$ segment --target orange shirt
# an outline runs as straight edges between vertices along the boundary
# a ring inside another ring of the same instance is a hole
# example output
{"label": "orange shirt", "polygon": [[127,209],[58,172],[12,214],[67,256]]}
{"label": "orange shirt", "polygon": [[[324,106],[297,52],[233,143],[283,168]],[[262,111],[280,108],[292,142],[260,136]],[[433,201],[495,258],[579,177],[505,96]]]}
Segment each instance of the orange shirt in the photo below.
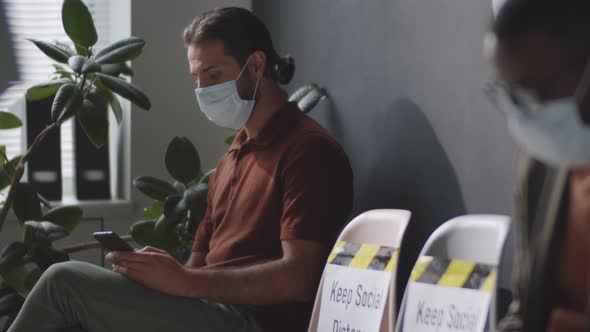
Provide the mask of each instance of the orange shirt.
{"label": "orange shirt", "polygon": [[[245,130],[240,131],[228,151],[221,159],[209,183],[208,208],[196,234],[193,250],[206,253],[206,267],[248,265],[282,258],[281,240],[306,240],[319,242],[331,247],[351,212],[353,195],[352,182],[352,171],[346,154],[329,133],[300,111],[295,103],[287,103],[269,122],[256,138],[248,140]],[[256,318],[266,331],[284,331],[289,326],[293,332],[307,330],[311,304],[284,304],[260,309]]]}
{"label": "orange shirt", "polygon": [[590,293],[590,169],[572,171],[569,182],[569,196],[568,217],[562,242],[560,254],[557,259],[559,263],[555,272],[561,295],[561,304],[572,310],[584,313]]}

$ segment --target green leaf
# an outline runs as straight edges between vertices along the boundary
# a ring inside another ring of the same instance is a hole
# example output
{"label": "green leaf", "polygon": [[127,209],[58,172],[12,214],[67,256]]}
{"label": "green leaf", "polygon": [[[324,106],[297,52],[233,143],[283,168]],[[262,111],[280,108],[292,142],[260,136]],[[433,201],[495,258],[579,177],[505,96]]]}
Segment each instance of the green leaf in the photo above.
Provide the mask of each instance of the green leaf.
{"label": "green leaf", "polygon": [[4,283],[12,288],[17,292],[25,294],[29,292],[37,282],[41,275],[41,271],[37,268],[29,270],[23,266],[19,266],[2,273],[2,279],[4,279]]}
{"label": "green leaf", "polygon": [[17,156],[1,167],[0,172],[0,190],[2,190],[9,186],[14,176],[14,171],[20,162],[21,158],[21,156]]}
{"label": "green leaf", "polygon": [[173,230],[164,232],[156,232],[155,227],[157,221],[141,221],[132,225],[130,229],[130,233],[135,242],[146,247],[147,245],[156,247],[172,253],[181,245],[176,235]]}
{"label": "green leaf", "polygon": [[109,89],[115,93],[128,100],[140,107],[146,110],[150,110],[151,104],[147,96],[138,88],[134,85],[124,80],[119,78],[97,73],[98,76],[103,84]]}
{"label": "green leaf", "polygon": [[318,89],[320,87],[316,84],[314,83],[310,83],[312,84],[305,85],[296,90],[291,96],[290,95],[289,101],[298,103],[301,100],[311,91],[315,89]]}
{"label": "green leaf", "polygon": [[103,64],[113,64],[120,63],[132,60],[141,54],[141,53],[146,42],[142,39],[137,37],[131,37],[126,39],[120,40],[106,47],[100,51],[96,53],[95,59],[98,63]]}
{"label": "green leaf", "polygon": [[176,181],[175,181],[173,185],[175,189],[176,189],[178,193],[184,193],[184,191],[188,188],[186,187],[188,186],[183,183]]}
{"label": "green leaf", "polygon": [[130,234],[135,242],[141,245],[147,245],[152,242],[154,237],[154,233],[155,221],[148,220],[144,221],[140,221],[133,224],[130,228]]}
{"label": "green leaf", "polygon": [[60,226],[64,227],[67,231],[71,233],[79,224],[83,216],[83,212],[81,208],[77,206],[60,206],[50,210],[41,217],[42,220],[48,221]]}
{"label": "green leaf", "polygon": [[68,59],[68,64],[73,71],[79,74],[80,74],[84,65],[86,61],[86,57],[79,55],[74,55]]}
{"label": "green leaf", "polygon": [[53,63],[55,64],[52,64],[52,66],[56,71],[61,70],[66,71],[67,69],[68,68],[62,65],[58,64]]}
{"label": "green leaf", "polygon": [[29,251],[38,246],[47,246],[47,247],[51,246],[51,243],[47,241],[39,241],[36,236],[36,230],[32,227],[26,226],[26,224],[24,228],[23,226],[23,241],[29,250]]}
{"label": "green leaf", "polygon": [[29,101],[38,101],[49,97],[54,95],[62,85],[70,83],[71,85],[71,81],[67,79],[59,79],[57,80],[53,80],[35,85],[28,89],[26,93],[26,96]]}
{"label": "green leaf", "polygon": [[123,63],[119,63],[117,64],[105,64],[101,65],[101,69],[100,71],[104,74],[111,76],[117,77],[122,74],[128,76],[133,76],[134,72],[133,71],[127,64]]}
{"label": "green leaf", "polygon": [[40,278],[42,274],[41,270],[37,268],[33,268],[35,269],[30,270],[26,276],[24,280],[24,285],[27,292],[30,292]]}
{"label": "green leaf", "polygon": [[0,129],[13,129],[18,128],[22,126],[22,122],[21,121],[18,117],[13,114],[8,112],[0,111]]}
{"label": "green leaf", "polygon": [[201,172],[201,161],[197,150],[188,138],[184,137],[174,137],[169,144],[166,152],[165,161],[166,167],[171,176],[176,180],[185,184],[187,184],[196,178]]}
{"label": "green leaf", "polygon": [[106,75],[117,77],[122,73],[123,68],[123,64],[119,63],[117,64],[104,64],[100,65],[101,69],[100,72],[101,72]]}
{"label": "green leaf", "polygon": [[69,83],[74,83],[74,73],[70,71],[60,70],[56,70],[53,75],[50,76],[50,79],[54,80],[57,79],[67,79]]}
{"label": "green leaf", "polygon": [[23,266],[13,268],[1,274],[5,284],[9,286],[19,293],[24,293],[29,292],[25,281],[28,277],[30,272]]}
{"label": "green leaf", "polygon": [[56,45],[38,40],[34,39],[26,39],[33,43],[46,55],[52,59],[58,62],[63,63],[67,63],[69,59],[73,54]]}
{"label": "green leaf", "polygon": [[70,259],[68,254],[62,251],[53,249],[48,247],[35,247],[33,250],[32,257],[33,259],[43,271],[44,271],[52,265],[58,263],[68,261]]}
{"label": "green leaf", "polygon": [[[5,165],[8,160],[5,160],[4,156],[6,156],[6,146],[4,145],[0,145],[0,153],[1,151],[0,158],[0,172],[2,168]],[[1,192],[1,188],[0,190]]]}
{"label": "green leaf", "polygon": [[167,182],[153,177],[147,176],[140,176],[133,180],[134,186],[140,191],[149,197],[155,200],[161,201],[165,201],[168,196],[176,194],[176,190],[171,184]]}
{"label": "green leaf", "polygon": [[13,209],[17,218],[22,222],[30,220],[39,220],[42,214],[41,211],[41,204],[36,192],[31,185],[27,183],[22,182],[17,185],[14,195]]}
{"label": "green leaf", "polygon": [[51,115],[54,122],[58,123],[62,123],[69,118],[75,115],[81,107],[83,102],[83,98],[82,91],[76,86],[72,84],[63,84],[59,89],[56,94],[55,98],[53,102]]}
{"label": "green leaf", "polygon": [[82,68],[81,71],[82,74],[86,74],[98,72],[101,70],[101,67],[95,60],[91,59],[87,59]]}
{"label": "green leaf", "polygon": [[164,203],[164,215],[168,218],[178,218],[183,211],[186,210],[186,205],[183,199],[183,195],[177,194],[179,195],[172,195],[167,197]]}
{"label": "green leaf", "polygon": [[206,183],[202,183],[195,186],[190,187],[185,193],[183,199],[187,208],[189,209],[192,218],[200,221],[204,215],[207,205],[207,196],[209,187]]}
{"label": "green leaf", "polygon": [[305,113],[309,113],[319,102],[327,97],[326,93],[324,89],[319,88],[312,90],[299,101],[298,104],[299,108]]}
{"label": "green leaf", "polygon": [[154,201],[152,205],[148,208],[144,208],[144,214],[143,214],[145,219],[154,220],[159,218],[163,213],[164,202],[160,201]]}
{"label": "green leaf", "polygon": [[33,235],[36,240],[45,241],[51,242],[68,236],[69,234],[68,230],[63,227],[47,221],[30,221],[25,221],[25,228],[33,229]]}
{"label": "green leaf", "polygon": [[84,100],[82,107],[78,115],[78,119],[87,136],[96,147],[99,148],[106,144],[108,140],[108,131],[109,125],[107,117],[101,110],[97,109],[95,105],[89,100]]}
{"label": "green leaf", "polygon": [[155,224],[154,229],[155,234],[160,234],[173,233],[176,226],[177,225],[182,221],[181,215],[173,216],[169,216],[163,215],[158,218],[158,219]]}
{"label": "green leaf", "polygon": [[80,46],[76,44],[75,45],[76,52],[78,55],[87,56],[88,56],[89,52],[88,48],[86,47]]}
{"label": "green leaf", "polygon": [[12,242],[8,247],[4,248],[0,254],[0,266],[11,266],[21,261],[27,252],[27,248],[25,244],[21,242]]}
{"label": "green leaf", "polygon": [[77,46],[90,47],[96,43],[98,38],[93,19],[86,5],[80,0],[64,0],[62,7],[62,19],[64,30],[70,38]]}
{"label": "green leaf", "polygon": [[231,145],[235,139],[236,135],[237,134],[235,134],[231,136],[226,139],[225,142],[227,145]]}
{"label": "green leaf", "polygon": [[15,313],[19,312],[24,302],[24,298],[13,290],[9,293],[0,296],[0,317],[6,316]]}
{"label": "green leaf", "polygon": [[116,118],[117,124],[121,123],[123,117],[122,108],[119,100],[117,96],[115,95],[99,81],[95,81],[95,85],[101,95],[106,98]]}
{"label": "green leaf", "polygon": [[62,49],[70,54],[75,54],[75,50],[73,49],[72,48],[69,43],[64,42],[60,41],[55,41],[55,45]]}

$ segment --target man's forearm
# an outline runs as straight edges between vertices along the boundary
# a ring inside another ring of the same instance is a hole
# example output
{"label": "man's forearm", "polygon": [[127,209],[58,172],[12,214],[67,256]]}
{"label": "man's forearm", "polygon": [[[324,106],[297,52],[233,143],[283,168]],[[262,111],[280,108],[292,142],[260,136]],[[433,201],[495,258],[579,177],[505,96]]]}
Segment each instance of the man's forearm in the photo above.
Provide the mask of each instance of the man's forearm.
{"label": "man's forearm", "polygon": [[[185,297],[200,298],[224,303],[261,305],[285,302],[310,300],[315,294],[313,294],[315,281],[302,282],[302,273],[288,268],[281,260],[251,266],[222,269],[203,269],[185,268],[185,276],[182,289]],[[300,280],[298,283],[293,280]]]}
{"label": "man's forearm", "polygon": [[194,251],[191,254],[185,265],[185,267],[190,268],[198,268],[202,267],[206,265],[206,253]]}

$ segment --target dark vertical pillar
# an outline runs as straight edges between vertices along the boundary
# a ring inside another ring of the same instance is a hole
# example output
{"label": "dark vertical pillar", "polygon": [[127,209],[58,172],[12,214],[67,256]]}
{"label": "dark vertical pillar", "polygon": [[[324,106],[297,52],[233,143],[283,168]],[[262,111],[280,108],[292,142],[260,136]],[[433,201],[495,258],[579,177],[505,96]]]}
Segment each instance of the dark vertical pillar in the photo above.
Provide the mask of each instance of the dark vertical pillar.
{"label": "dark vertical pillar", "polygon": [[[78,120],[75,123],[75,166],[76,164],[75,178],[77,198],[80,200],[99,200],[111,198],[110,189],[109,154],[109,148],[108,143],[98,149],[92,143],[86,135]],[[108,106],[104,99],[100,98],[90,98],[92,102],[96,105],[98,111],[106,118],[108,117]]]}
{"label": "dark vertical pillar", "polygon": [[[60,133],[59,128],[50,132],[31,156],[27,166],[29,182],[38,193],[50,200],[58,201],[62,199],[62,182],[61,159],[60,144],[61,146]],[[27,144],[30,146],[38,134],[49,125],[52,123],[51,116],[51,108],[54,97],[50,97],[39,101],[26,101]]]}

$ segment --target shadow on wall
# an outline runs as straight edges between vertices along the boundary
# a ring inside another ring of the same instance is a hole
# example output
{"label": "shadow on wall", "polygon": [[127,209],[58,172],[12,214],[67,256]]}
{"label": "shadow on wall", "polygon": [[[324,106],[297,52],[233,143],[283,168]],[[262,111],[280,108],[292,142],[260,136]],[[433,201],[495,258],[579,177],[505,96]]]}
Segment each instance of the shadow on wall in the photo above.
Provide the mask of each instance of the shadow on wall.
{"label": "shadow on wall", "polygon": [[[406,98],[394,101],[385,112],[368,113],[374,116],[369,120],[372,133],[353,133],[343,121],[337,105],[332,102],[322,103],[310,115],[334,135],[349,154],[354,171],[355,183],[355,207],[351,218],[363,212],[374,209],[406,209],[412,211],[412,218],[408,226],[401,249],[405,253],[400,256],[397,281],[397,299],[399,307],[410,272],[421,249],[429,235],[441,224],[452,218],[467,213],[457,176],[442,146],[424,113],[412,100]],[[370,151],[358,151],[358,142],[351,141],[355,136],[363,142],[370,142],[361,148]],[[357,160],[360,154],[367,156],[366,160]]]}
{"label": "shadow on wall", "polygon": [[377,113],[374,120],[375,142],[372,148],[376,154],[367,179],[362,192],[358,192],[356,198],[361,211],[380,208],[406,209],[412,211],[412,218],[408,226],[401,249],[404,254],[400,256],[397,283],[398,290],[397,295],[399,307],[405,286],[416,259],[428,236],[442,223],[452,218],[467,212],[456,174],[432,127],[421,109],[410,99],[400,99],[393,102],[386,112]]}

